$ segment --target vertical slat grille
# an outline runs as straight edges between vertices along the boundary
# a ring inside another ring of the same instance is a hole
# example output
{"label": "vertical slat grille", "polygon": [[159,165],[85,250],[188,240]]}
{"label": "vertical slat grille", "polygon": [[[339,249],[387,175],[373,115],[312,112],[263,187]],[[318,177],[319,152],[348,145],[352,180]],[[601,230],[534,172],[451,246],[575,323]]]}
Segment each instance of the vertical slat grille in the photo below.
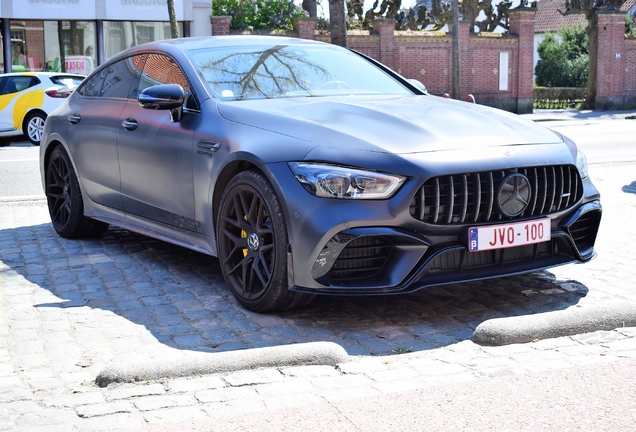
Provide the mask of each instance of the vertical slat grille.
{"label": "vertical slat grille", "polygon": [[[581,199],[582,184],[577,169],[570,165],[535,167],[470,173],[462,173],[428,179],[411,202],[411,215],[424,222],[434,224],[458,224],[502,221],[502,219],[511,220],[545,215],[564,210],[572,206]],[[502,180],[508,175],[517,172],[528,177],[531,190],[529,205],[522,214],[514,217],[508,217],[502,214],[497,205],[497,194]]]}

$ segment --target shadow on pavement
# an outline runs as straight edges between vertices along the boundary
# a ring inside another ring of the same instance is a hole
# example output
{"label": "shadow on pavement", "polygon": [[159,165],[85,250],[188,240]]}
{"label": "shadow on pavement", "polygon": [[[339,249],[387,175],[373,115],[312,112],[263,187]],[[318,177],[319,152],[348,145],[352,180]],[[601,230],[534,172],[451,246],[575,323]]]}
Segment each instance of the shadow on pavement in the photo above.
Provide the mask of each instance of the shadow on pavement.
{"label": "shadow on pavement", "polygon": [[633,181],[631,184],[623,186],[622,189],[623,192],[628,193],[636,194],[636,181]]}
{"label": "shadow on pavement", "polygon": [[36,304],[36,309],[88,307],[107,310],[147,329],[161,344],[182,349],[214,352],[315,341],[329,341],[341,344],[350,355],[378,355],[432,349],[470,339],[476,326],[488,319],[560,310],[578,303],[589,291],[584,285],[573,281],[557,281],[551,273],[543,271],[521,276],[431,288],[412,294],[393,296],[355,297],[319,297],[306,308],[270,315],[256,314],[245,310],[235,301],[224,283],[217,259],[163,242],[112,227],[99,239],[69,240],[58,237],[49,223],[0,230],[0,260],[6,266],[3,278],[12,270],[30,282],[53,293],[61,301]]}

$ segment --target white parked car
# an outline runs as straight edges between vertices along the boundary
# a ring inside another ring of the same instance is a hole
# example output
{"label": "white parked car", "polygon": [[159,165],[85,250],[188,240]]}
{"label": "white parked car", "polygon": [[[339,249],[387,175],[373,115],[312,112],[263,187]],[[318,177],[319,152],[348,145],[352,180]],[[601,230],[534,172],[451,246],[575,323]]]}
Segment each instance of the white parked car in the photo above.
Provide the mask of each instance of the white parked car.
{"label": "white parked car", "polygon": [[60,106],[63,102],[82,81],[84,76],[75,74],[44,72],[20,72],[0,75],[0,137],[13,136],[24,134],[32,144],[39,145],[45,120],[49,114]]}

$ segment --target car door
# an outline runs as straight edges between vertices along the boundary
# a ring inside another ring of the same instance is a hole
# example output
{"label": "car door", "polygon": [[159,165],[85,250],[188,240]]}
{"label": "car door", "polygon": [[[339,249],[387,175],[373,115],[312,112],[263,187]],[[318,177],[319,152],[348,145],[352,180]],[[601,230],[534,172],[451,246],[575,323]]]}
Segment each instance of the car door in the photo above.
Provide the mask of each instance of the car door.
{"label": "car door", "polygon": [[37,84],[38,80],[34,77],[28,76],[15,75],[2,78],[0,82],[0,131],[9,131],[21,129],[24,117],[31,106],[31,102],[34,94],[32,91],[24,91]]}
{"label": "car door", "polygon": [[12,97],[5,92],[7,77],[0,77],[0,132],[5,131],[13,130],[11,109],[8,109],[9,105],[12,99]]}
{"label": "car door", "polygon": [[70,139],[67,139],[79,174],[82,178],[82,182],[90,199],[103,205],[123,211],[123,206],[120,194],[120,178],[117,141],[117,135],[120,128],[119,117],[132,93],[137,87],[146,56],[136,55],[119,61],[103,69],[97,74],[90,77],[87,82],[77,90],[79,97],[72,98],[69,105],[70,113],[68,117],[69,123]]}
{"label": "car door", "polygon": [[[200,120],[198,112],[186,109],[179,122],[171,122],[169,111],[145,109],[135,100],[131,99],[127,103],[119,118],[120,125],[118,135],[119,162],[121,177],[121,193],[125,211],[131,214],[190,231],[195,231],[194,208],[194,192],[192,166],[194,132]],[[181,68],[171,57],[161,54],[148,54],[138,90],[161,84],[180,84],[186,91],[191,92],[190,86]]]}

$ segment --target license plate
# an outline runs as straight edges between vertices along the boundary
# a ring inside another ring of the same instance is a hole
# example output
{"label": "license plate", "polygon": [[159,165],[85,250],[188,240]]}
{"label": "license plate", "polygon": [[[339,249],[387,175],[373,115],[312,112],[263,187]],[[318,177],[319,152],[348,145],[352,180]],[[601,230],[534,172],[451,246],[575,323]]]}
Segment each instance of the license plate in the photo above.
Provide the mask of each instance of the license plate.
{"label": "license plate", "polygon": [[549,218],[546,218],[525,222],[468,228],[468,237],[469,251],[473,252],[514,247],[543,242],[548,242],[551,238],[551,224]]}

